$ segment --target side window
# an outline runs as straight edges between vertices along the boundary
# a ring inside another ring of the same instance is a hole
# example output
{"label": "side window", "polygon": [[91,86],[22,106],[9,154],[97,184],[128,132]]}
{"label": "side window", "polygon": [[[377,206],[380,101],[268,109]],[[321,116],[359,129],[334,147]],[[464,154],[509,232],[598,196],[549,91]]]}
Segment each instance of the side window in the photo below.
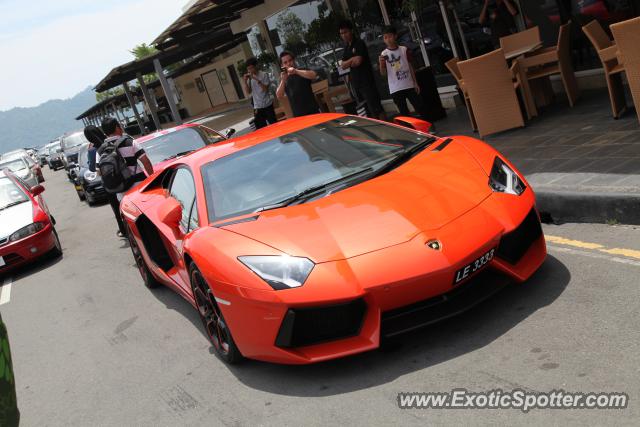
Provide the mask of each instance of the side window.
{"label": "side window", "polygon": [[[182,207],[182,218],[180,222],[181,228],[186,232],[194,228],[190,226],[192,210],[196,210],[194,179],[188,169],[184,168],[179,168],[175,174],[171,184],[170,192],[169,195],[179,201]],[[196,227],[197,225],[197,218],[196,220]]]}
{"label": "side window", "polygon": [[223,136],[212,130],[204,126],[200,126],[199,128],[204,135],[205,135],[207,140],[207,144],[214,144],[221,141],[225,139]]}

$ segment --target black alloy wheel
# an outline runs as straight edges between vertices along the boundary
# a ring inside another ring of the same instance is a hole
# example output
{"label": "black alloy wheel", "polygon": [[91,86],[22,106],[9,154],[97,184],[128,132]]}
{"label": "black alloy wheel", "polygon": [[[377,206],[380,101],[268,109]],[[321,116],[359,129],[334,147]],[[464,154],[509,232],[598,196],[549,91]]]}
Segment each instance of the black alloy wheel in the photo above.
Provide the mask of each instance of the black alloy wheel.
{"label": "black alloy wheel", "polygon": [[162,284],[153,276],[151,272],[147,266],[140,249],[136,241],[132,231],[127,224],[126,226],[127,236],[132,253],[137,267],[142,277],[144,283],[147,288],[151,289],[156,288]]}
{"label": "black alloy wheel", "polygon": [[190,271],[191,284],[195,302],[206,333],[215,350],[216,354],[220,359],[229,364],[235,364],[241,361],[243,358],[233,339],[231,332],[226,323],[213,294],[209,286],[199,270],[194,263],[191,263],[189,271]]}

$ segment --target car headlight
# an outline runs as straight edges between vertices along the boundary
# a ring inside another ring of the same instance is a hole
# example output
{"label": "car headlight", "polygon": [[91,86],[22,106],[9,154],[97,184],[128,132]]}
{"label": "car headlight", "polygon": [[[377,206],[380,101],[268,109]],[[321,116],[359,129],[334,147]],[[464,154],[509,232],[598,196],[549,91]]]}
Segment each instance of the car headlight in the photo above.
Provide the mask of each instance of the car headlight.
{"label": "car headlight", "polygon": [[14,233],[9,237],[9,241],[13,242],[14,241],[20,240],[31,235],[36,233],[45,228],[45,224],[41,222],[36,222],[29,225],[20,229]]}
{"label": "car headlight", "polygon": [[95,181],[98,177],[97,173],[95,172],[91,172],[90,170],[86,170],[83,175],[83,176],[85,180],[90,182]]}
{"label": "car headlight", "polygon": [[489,185],[495,192],[499,192],[516,195],[520,195],[525,191],[526,186],[514,170],[508,166],[503,160],[496,156],[489,178]]}
{"label": "car headlight", "polygon": [[311,272],[315,264],[307,258],[284,255],[282,256],[242,256],[237,259],[250,269],[265,281],[275,290],[283,290],[302,286]]}

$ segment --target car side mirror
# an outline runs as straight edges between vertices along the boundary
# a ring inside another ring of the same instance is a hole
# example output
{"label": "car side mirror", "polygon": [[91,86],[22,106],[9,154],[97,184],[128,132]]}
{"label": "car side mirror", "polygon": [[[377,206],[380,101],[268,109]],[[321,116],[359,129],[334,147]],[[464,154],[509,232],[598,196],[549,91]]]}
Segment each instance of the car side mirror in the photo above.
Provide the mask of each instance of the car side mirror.
{"label": "car side mirror", "polygon": [[179,201],[172,197],[167,197],[160,207],[159,212],[160,221],[175,231],[179,231],[179,224],[182,218],[182,207]]}
{"label": "car side mirror", "polygon": [[230,128],[226,131],[225,136],[226,138],[230,138],[232,136],[236,133],[236,130],[234,128]]}
{"label": "car side mirror", "polygon": [[393,119],[393,121],[395,124],[417,130],[422,132],[429,133],[433,125],[430,122],[412,117],[408,116],[398,116]]}
{"label": "car side mirror", "polygon": [[44,186],[43,186],[39,184],[30,188],[30,192],[31,192],[33,196],[37,196],[44,192],[45,190]]}

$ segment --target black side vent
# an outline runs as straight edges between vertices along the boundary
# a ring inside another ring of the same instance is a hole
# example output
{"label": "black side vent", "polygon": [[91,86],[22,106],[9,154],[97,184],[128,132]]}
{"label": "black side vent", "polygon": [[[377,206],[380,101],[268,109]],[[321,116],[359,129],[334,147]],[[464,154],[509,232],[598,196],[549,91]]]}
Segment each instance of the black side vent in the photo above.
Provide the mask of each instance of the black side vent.
{"label": "black side vent", "polygon": [[451,138],[447,138],[447,139],[432,150],[433,151],[441,151],[445,149],[453,140]]}
{"label": "black side vent", "polygon": [[521,224],[513,231],[503,236],[497,250],[497,256],[512,264],[516,264],[522,257],[530,247],[542,234],[542,228],[536,211],[532,208]]}
{"label": "black side vent", "polygon": [[281,325],[275,344],[280,347],[298,347],[345,338],[357,335],[360,331],[366,310],[366,303],[361,298],[347,303],[321,307],[289,309]]}
{"label": "black side vent", "polygon": [[140,233],[145,249],[155,264],[163,270],[166,271],[170,270],[174,265],[172,260],[167,251],[163,241],[157,229],[153,224],[146,216],[141,215],[136,222],[136,225]]}

